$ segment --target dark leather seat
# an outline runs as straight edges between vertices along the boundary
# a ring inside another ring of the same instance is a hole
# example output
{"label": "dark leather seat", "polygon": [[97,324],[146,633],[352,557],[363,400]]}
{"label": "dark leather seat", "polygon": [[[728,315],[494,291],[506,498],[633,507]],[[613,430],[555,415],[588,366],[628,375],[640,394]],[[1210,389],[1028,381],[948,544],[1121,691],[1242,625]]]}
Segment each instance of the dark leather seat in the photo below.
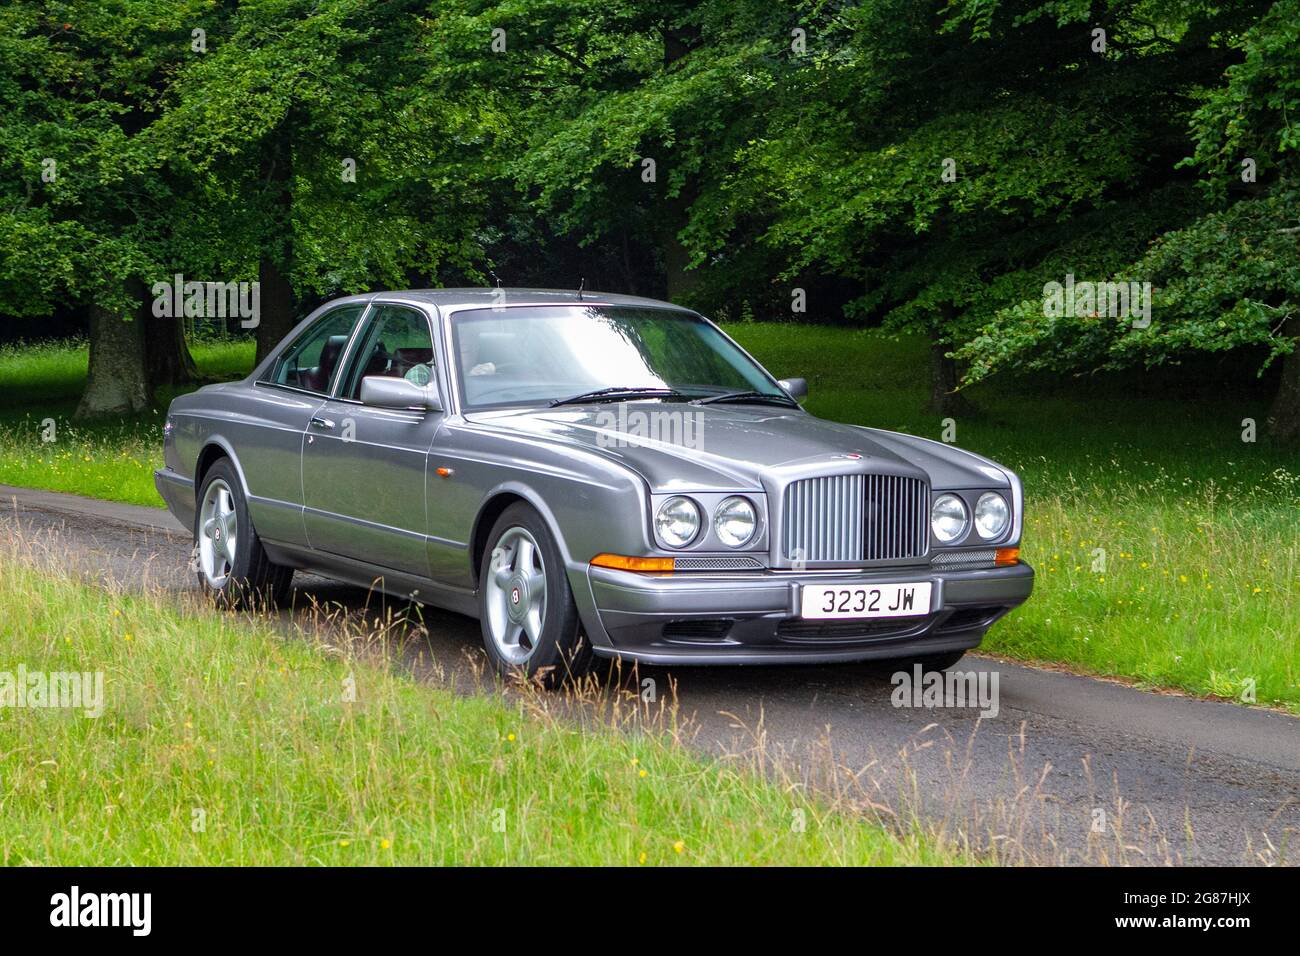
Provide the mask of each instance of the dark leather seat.
{"label": "dark leather seat", "polygon": [[331,335],[322,349],[317,367],[306,371],[302,374],[302,387],[313,391],[324,392],[328,390],[331,377],[348,339],[348,334]]}

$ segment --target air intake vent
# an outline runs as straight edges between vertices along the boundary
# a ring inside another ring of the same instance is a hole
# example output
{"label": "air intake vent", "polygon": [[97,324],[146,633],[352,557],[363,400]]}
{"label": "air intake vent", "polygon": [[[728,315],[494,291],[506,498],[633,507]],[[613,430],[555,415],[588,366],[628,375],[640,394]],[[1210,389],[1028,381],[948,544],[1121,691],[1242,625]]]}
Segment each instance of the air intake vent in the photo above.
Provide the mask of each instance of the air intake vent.
{"label": "air intake vent", "polygon": [[721,640],[725,638],[734,622],[730,619],[689,619],[670,622],[663,627],[662,634],[665,639],[680,641],[700,641]]}
{"label": "air intake vent", "polygon": [[702,556],[698,557],[675,557],[674,562],[674,571],[714,571],[737,570],[757,570],[762,569],[763,565],[760,561],[752,557],[744,556]]}
{"label": "air intake vent", "polygon": [[936,567],[966,567],[978,565],[995,565],[996,555],[995,550],[980,550],[978,551],[966,551],[940,552],[932,557],[932,565]]}
{"label": "air intake vent", "polygon": [[778,639],[791,642],[817,642],[821,643],[850,642],[884,639],[909,633],[924,625],[928,618],[907,618],[903,619],[842,621],[785,620],[779,623],[777,629]]}

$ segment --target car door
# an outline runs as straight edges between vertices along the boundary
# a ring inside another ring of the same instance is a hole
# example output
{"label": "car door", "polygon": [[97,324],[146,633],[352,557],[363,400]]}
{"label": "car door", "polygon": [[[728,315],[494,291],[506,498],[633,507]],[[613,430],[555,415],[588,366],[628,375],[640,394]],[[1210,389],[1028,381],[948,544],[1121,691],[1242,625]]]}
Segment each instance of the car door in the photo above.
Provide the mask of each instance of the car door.
{"label": "car door", "polygon": [[302,455],[305,530],[311,548],[387,568],[428,577],[425,478],[430,448],[444,413],[423,409],[396,409],[365,406],[360,400],[362,378],[369,376],[399,377],[424,385],[435,379],[437,368],[430,318],[422,310],[404,305],[375,303],[332,396],[312,417]]}
{"label": "car door", "polygon": [[281,350],[251,390],[248,410],[225,426],[236,449],[247,485],[250,515],[260,535],[268,542],[300,546],[306,543],[302,514],[303,498],[300,469],[302,448],[310,419],[322,407],[341,370],[345,349],[366,307],[366,302],[344,304],[324,312]]}

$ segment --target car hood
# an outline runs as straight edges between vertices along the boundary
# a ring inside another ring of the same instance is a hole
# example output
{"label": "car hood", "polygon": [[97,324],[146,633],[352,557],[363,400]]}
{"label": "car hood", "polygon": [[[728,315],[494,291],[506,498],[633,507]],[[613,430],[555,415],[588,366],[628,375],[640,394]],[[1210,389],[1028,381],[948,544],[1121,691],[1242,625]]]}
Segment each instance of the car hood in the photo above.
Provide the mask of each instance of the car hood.
{"label": "car hood", "polygon": [[466,420],[489,430],[501,429],[577,446],[620,462],[640,475],[655,492],[698,490],[763,490],[763,476],[832,473],[849,470],[867,472],[881,467],[894,472],[919,472],[936,488],[1006,487],[1010,483],[1003,470],[987,459],[947,445],[897,433],[821,420],[801,410],[754,405],[694,406],[679,403],[629,402],[614,404],[537,409],[500,409],[467,413]]}

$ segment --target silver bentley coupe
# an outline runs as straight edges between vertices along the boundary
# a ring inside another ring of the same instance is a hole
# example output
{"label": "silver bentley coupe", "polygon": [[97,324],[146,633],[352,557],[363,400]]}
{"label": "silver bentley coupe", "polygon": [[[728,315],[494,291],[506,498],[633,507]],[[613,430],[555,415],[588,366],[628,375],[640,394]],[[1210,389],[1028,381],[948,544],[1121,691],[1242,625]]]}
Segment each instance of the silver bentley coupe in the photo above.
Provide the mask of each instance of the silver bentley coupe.
{"label": "silver bentley coupe", "polygon": [[244,380],[201,388],[172,402],[165,426],[165,464],[155,483],[173,513],[193,530],[199,583],[223,607],[285,600],[296,568],[477,617],[492,665],[552,683],[587,668],[595,656],[658,664],[807,663],[908,657],[936,669],[950,666],[1032,591],[1033,570],[1018,557],[1024,507],[1020,480],[1006,467],[948,445],[899,433],[824,421],[802,410],[804,379],[777,380],[713,323],[692,311],[656,300],[618,295],[501,288],[372,293],[333,300],[310,315]]}

